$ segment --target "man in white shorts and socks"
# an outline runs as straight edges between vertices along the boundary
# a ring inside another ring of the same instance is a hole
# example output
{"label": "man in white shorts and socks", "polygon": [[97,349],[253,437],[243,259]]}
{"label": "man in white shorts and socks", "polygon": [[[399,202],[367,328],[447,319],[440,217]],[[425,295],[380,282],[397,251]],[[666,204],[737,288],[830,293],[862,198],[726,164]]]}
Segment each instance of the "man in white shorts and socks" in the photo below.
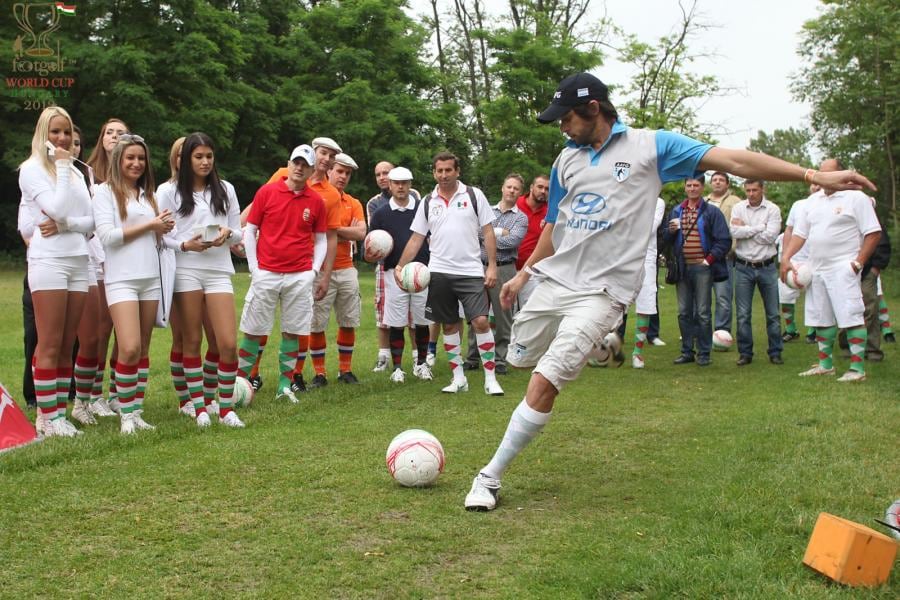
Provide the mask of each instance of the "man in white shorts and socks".
{"label": "man in white shorts and socks", "polygon": [[854,172],[821,173],[757,153],[717,148],[672,132],[631,129],[620,122],[605,85],[590,73],[580,73],[562,80],[549,106],[537,119],[544,124],[560,120],[560,130],[570,138],[552,168],[546,223],[536,248],[522,270],[502,288],[501,300],[509,306],[530,276],[542,279],[525,307],[515,317],[507,361],[513,366],[534,368],[525,397],[515,410],[494,457],[476,476],[463,504],[467,510],[489,511],[495,508],[502,475],[512,461],[549,421],[556,396],[566,383],[574,380],[605,336],[619,325],[624,308],[633,301],[643,278],[643,265],[652,229],[657,199],[663,183],[683,179],[709,169],[727,171],[743,177],[758,177],[776,181],[812,179],[855,190],[872,183]]}
{"label": "man in white shorts and socks", "polygon": [[[497,280],[496,243],[493,227],[494,213],[482,191],[458,181],[460,170],[457,157],[448,152],[440,152],[433,158],[433,174],[437,184],[433,191],[423,197],[410,228],[413,232],[395,269],[397,283],[402,268],[415,257],[430,232],[430,256],[429,269],[431,273],[425,317],[442,325],[445,347],[454,379],[441,392],[452,393],[468,391],[468,384],[462,365],[460,330],[458,307],[462,304],[466,319],[474,329],[484,369],[484,390],[488,395],[504,395],[495,375],[495,343],[488,319],[489,303],[485,288],[494,286]],[[482,231],[487,261],[486,266],[482,263],[478,230]]]}

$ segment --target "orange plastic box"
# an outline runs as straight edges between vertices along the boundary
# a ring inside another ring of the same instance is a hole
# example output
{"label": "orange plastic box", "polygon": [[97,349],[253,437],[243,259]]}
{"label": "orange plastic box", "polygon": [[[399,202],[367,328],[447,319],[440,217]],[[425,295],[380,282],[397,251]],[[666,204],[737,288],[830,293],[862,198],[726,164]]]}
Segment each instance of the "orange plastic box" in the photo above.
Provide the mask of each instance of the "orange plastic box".
{"label": "orange plastic box", "polygon": [[802,562],[811,568],[836,581],[851,586],[874,586],[887,582],[898,548],[897,542],[885,535],[857,523],[823,512],[818,518]]}

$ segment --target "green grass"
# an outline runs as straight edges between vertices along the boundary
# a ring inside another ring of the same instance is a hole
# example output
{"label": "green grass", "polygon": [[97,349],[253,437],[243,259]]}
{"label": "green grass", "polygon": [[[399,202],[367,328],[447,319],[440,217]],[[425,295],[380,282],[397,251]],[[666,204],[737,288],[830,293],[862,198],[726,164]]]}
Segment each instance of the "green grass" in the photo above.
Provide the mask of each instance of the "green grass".
{"label": "green grass", "polygon": [[[9,598],[68,596],[99,597],[344,597],[841,598],[897,598],[900,592],[897,573],[880,589],[860,591],[833,584],[802,566],[801,560],[818,512],[827,511],[879,529],[873,522],[900,493],[900,470],[897,465],[900,385],[895,346],[887,346],[887,361],[868,366],[868,382],[843,386],[830,379],[796,377],[815,357],[814,347],[796,341],[786,348],[783,368],[760,360],[738,370],[735,353],[714,354],[711,368],[671,365],[678,353],[673,288],[661,292],[665,347],[646,350],[647,369],[588,369],[560,397],[551,425],[507,471],[499,509],[490,514],[465,513],[461,503],[475,473],[490,457],[527,385],[527,372],[501,377],[507,396],[493,399],[480,392],[481,375],[471,376],[472,392],[452,397],[439,394],[449,374],[440,362],[435,382],[394,385],[369,371],[375,352],[371,304],[371,273],[363,277],[364,323],[359,334],[354,366],[364,385],[349,388],[334,384],[303,396],[300,407],[274,404],[276,348],[266,350],[263,375],[267,383],[252,407],[242,411],[247,430],[199,429],[177,414],[167,372],[168,331],[155,331],[146,417],[158,430],[122,438],[115,420],[106,419],[78,439],[54,439],[0,455],[0,597]],[[431,431],[444,443],[447,469],[433,488],[413,491],[395,486],[385,469],[384,452],[393,435],[412,426]],[[21,272],[0,273],[0,378],[18,398],[21,384]],[[337,369],[333,334],[329,334],[329,373]],[[764,335],[760,316],[756,318],[757,357]],[[247,286],[246,274],[235,277],[239,300]],[[890,297],[895,317],[900,321],[900,297]]]}

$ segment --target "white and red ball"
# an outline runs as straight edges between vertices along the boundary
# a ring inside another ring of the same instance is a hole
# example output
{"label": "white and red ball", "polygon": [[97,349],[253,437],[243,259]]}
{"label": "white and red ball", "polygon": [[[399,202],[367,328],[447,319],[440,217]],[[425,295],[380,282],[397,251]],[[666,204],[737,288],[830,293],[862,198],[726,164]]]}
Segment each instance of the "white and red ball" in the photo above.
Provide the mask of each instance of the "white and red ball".
{"label": "white and red ball", "polygon": [[791,288],[797,290],[805,289],[811,282],[812,278],[812,270],[807,264],[803,263],[795,266],[795,268],[787,272],[786,279],[786,284]]}
{"label": "white and red ball", "polygon": [[235,379],[233,395],[233,402],[236,407],[246,407],[250,405],[254,397],[255,392],[252,386],[248,380],[239,376]]}
{"label": "white and red ball", "polygon": [[400,287],[405,291],[411,293],[421,292],[427,288],[430,282],[430,272],[425,264],[418,262],[410,262],[401,269],[400,278]]}
{"label": "white and red ball", "polygon": [[445,461],[443,448],[437,438],[424,430],[416,429],[410,429],[399,434],[391,441],[386,454],[386,463],[391,476],[400,484],[406,487],[423,487],[433,484],[444,469]]}
{"label": "white and red ball", "polygon": [[726,330],[717,330],[713,332],[712,343],[715,350],[724,352],[729,350],[733,345],[734,341],[732,335]]}
{"label": "white and red ball", "polygon": [[369,232],[366,236],[364,242],[364,257],[367,262],[377,262],[384,259],[393,250],[393,240],[390,234],[384,230],[377,229]]}

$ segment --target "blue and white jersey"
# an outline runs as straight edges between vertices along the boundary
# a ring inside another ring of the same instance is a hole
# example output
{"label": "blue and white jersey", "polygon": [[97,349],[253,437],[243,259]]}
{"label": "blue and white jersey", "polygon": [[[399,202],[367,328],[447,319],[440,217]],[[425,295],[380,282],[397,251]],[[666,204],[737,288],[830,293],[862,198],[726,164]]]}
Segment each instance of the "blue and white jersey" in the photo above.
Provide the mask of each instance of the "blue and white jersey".
{"label": "blue and white jersey", "polygon": [[598,151],[589,145],[580,146],[570,141],[558,156],[552,168],[546,222],[554,224],[552,237],[555,253],[534,265],[535,271],[574,291],[604,292],[625,305],[632,303],[641,285],[646,251],[650,240],[657,199],[663,183],[696,175],[699,162],[711,146],[676,133],[629,128],[616,121],[609,138]]}

